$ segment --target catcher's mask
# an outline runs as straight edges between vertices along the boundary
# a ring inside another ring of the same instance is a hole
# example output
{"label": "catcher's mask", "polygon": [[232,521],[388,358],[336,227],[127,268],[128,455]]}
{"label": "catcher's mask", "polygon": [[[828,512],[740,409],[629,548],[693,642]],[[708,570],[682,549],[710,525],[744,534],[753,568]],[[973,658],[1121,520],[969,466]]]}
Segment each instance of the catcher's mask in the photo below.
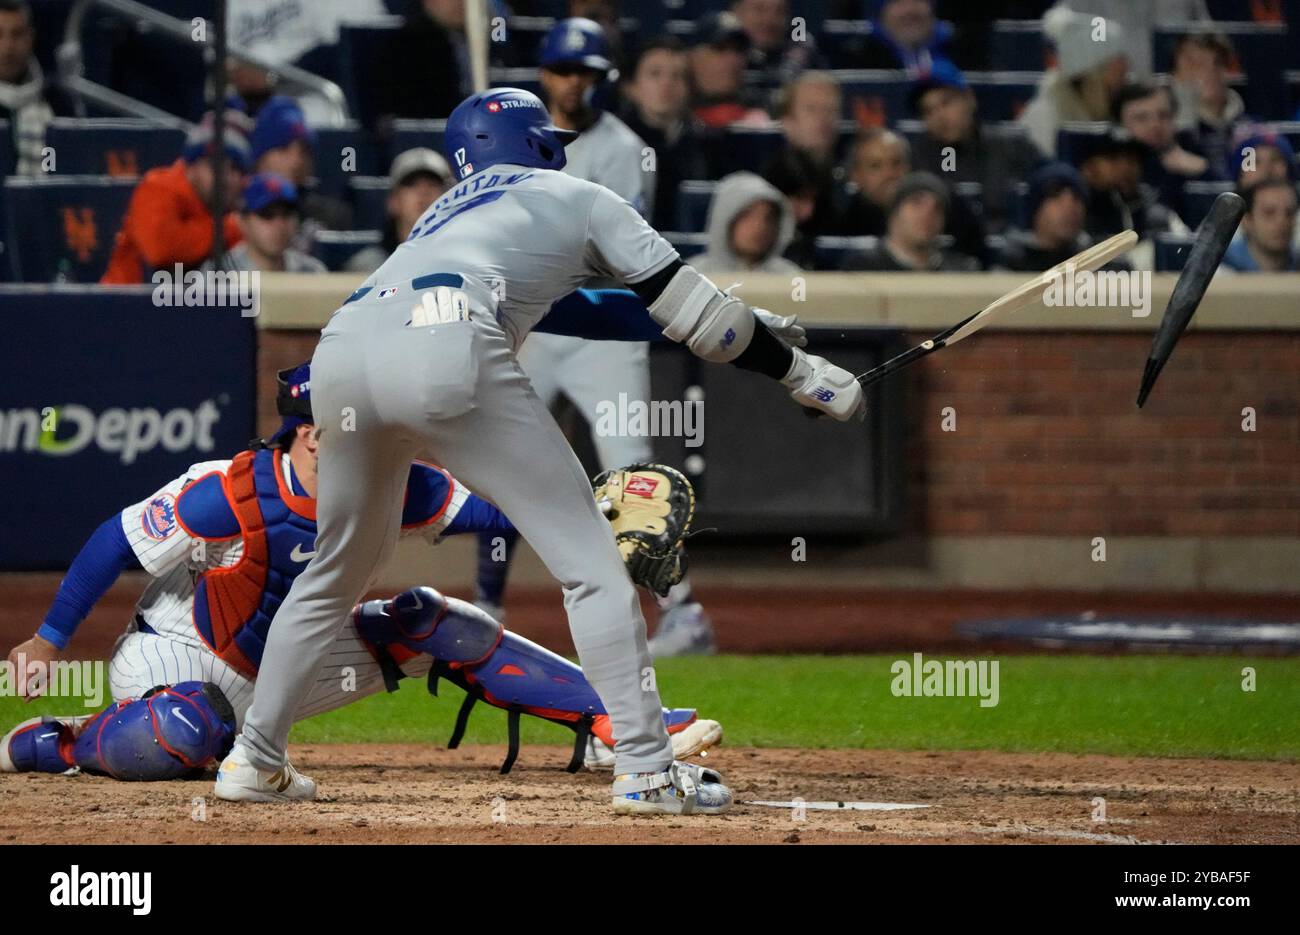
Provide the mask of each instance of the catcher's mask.
{"label": "catcher's mask", "polygon": [[294,367],[278,371],[276,405],[283,420],[276,432],[266,439],[255,440],[253,447],[277,447],[289,440],[300,424],[314,424],[310,398],[310,362],[305,362]]}

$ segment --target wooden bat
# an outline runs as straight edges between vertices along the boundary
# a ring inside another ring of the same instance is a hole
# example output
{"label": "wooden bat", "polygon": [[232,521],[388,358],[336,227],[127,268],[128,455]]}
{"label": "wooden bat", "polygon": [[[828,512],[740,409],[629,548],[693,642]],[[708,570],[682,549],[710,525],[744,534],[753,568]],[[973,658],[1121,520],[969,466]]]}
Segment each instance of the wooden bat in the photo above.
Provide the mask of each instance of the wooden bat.
{"label": "wooden bat", "polygon": [[938,350],[956,343],[986,326],[996,315],[1013,312],[1038,302],[1049,289],[1057,278],[1066,274],[1068,269],[1095,271],[1131,249],[1138,242],[1138,235],[1132,230],[1126,230],[1096,245],[1057,265],[996,300],[986,307],[923,343],[856,377],[857,381],[865,387]]}
{"label": "wooden bat", "polygon": [[1159,327],[1146,363],[1137,400],[1138,408],[1142,407],[1183,331],[1189,323],[1220,264],[1246,210],[1245,202],[1239,195],[1225,191],[1217,197],[1211,209],[1198,228],[1185,266],[1177,281]]}

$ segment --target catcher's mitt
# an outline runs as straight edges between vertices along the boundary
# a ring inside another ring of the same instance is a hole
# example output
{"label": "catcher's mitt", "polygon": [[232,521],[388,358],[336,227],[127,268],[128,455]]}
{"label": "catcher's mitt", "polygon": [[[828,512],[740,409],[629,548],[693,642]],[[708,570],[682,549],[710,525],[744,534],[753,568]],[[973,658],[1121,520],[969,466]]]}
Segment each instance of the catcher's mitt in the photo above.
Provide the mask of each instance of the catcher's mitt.
{"label": "catcher's mitt", "polygon": [[633,581],[663,597],[685,575],[687,563],[683,543],[689,532],[695,508],[695,493],[689,480],[675,468],[656,463],[637,463],[624,468],[605,472],[594,478],[594,495],[614,529],[615,538]]}

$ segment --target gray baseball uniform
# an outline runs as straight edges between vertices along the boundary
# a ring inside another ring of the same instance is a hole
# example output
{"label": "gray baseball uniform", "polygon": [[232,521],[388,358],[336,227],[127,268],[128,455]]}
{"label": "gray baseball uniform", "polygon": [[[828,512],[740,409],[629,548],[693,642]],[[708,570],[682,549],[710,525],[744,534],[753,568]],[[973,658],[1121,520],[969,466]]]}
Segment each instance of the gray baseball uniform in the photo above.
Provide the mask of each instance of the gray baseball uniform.
{"label": "gray baseball uniform", "polygon": [[[291,589],[270,632],[241,742],[252,765],[264,771],[282,768],[293,713],[310,688],[341,625],[396,541],[409,462],[418,455],[433,459],[504,509],[561,584],[573,639],[586,674],[607,708],[616,738],[616,773],[659,772],[672,761],[637,597],[578,460],[516,361],[515,350],[552,303],[595,275],[639,283],[678,259],[676,253],[627,202],[600,186],[553,171],[498,165],[472,176],[438,199],[385,264],[330,318],[312,361],[313,410],[320,434],[317,553]],[[421,295],[439,285],[462,288],[470,300],[467,320],[412,326]]]}
{"label": "gray baseball uniform", "polygon": [[[595,432],[600,402],[616,402],[622,394],[630,401],[648,400],[650,394],[649,347],[644,342],[595,342],[563,335],[533,334],[519,351],[519,361],[541,399],[550,407],[561,391],[574,403],[592,429],[597,456],[603,469],[612,469],[653,459],[652,441],[647,435],[621,434],[606,435]],[[648,197],[654,190],[642,169],[644,142],[624,123],[608,112],[601,114],[596,122],[565,148],[565,174],[602,185],[635,206],[645,216],[649,215]]]}

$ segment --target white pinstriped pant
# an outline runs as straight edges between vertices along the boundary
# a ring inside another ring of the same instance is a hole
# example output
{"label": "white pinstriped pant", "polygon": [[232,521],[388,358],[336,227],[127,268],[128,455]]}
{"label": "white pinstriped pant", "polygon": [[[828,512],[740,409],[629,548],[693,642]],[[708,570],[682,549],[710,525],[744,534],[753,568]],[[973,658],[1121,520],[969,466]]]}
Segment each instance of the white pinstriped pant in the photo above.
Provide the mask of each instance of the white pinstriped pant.
{"label": "white pinstriped pant", "polygon": [[[253,699],[254,683],[230,667],[205,646],[163,634],[139,632],[133,629],[119,638],[109,662],[110,689],[114,701],[137,698],[154,687],[189,681],[212,682],[220,688],[235,710],[238,726],[242,729],[246,712]],[[357,635],[354,626],[350,623],[341,630],[311,691],[295,713],[295,721],[336,709],[385,689],[380,668]],[[407,661],[401,668],[409,677],[426,676],[433,657],[421,655]]]}

